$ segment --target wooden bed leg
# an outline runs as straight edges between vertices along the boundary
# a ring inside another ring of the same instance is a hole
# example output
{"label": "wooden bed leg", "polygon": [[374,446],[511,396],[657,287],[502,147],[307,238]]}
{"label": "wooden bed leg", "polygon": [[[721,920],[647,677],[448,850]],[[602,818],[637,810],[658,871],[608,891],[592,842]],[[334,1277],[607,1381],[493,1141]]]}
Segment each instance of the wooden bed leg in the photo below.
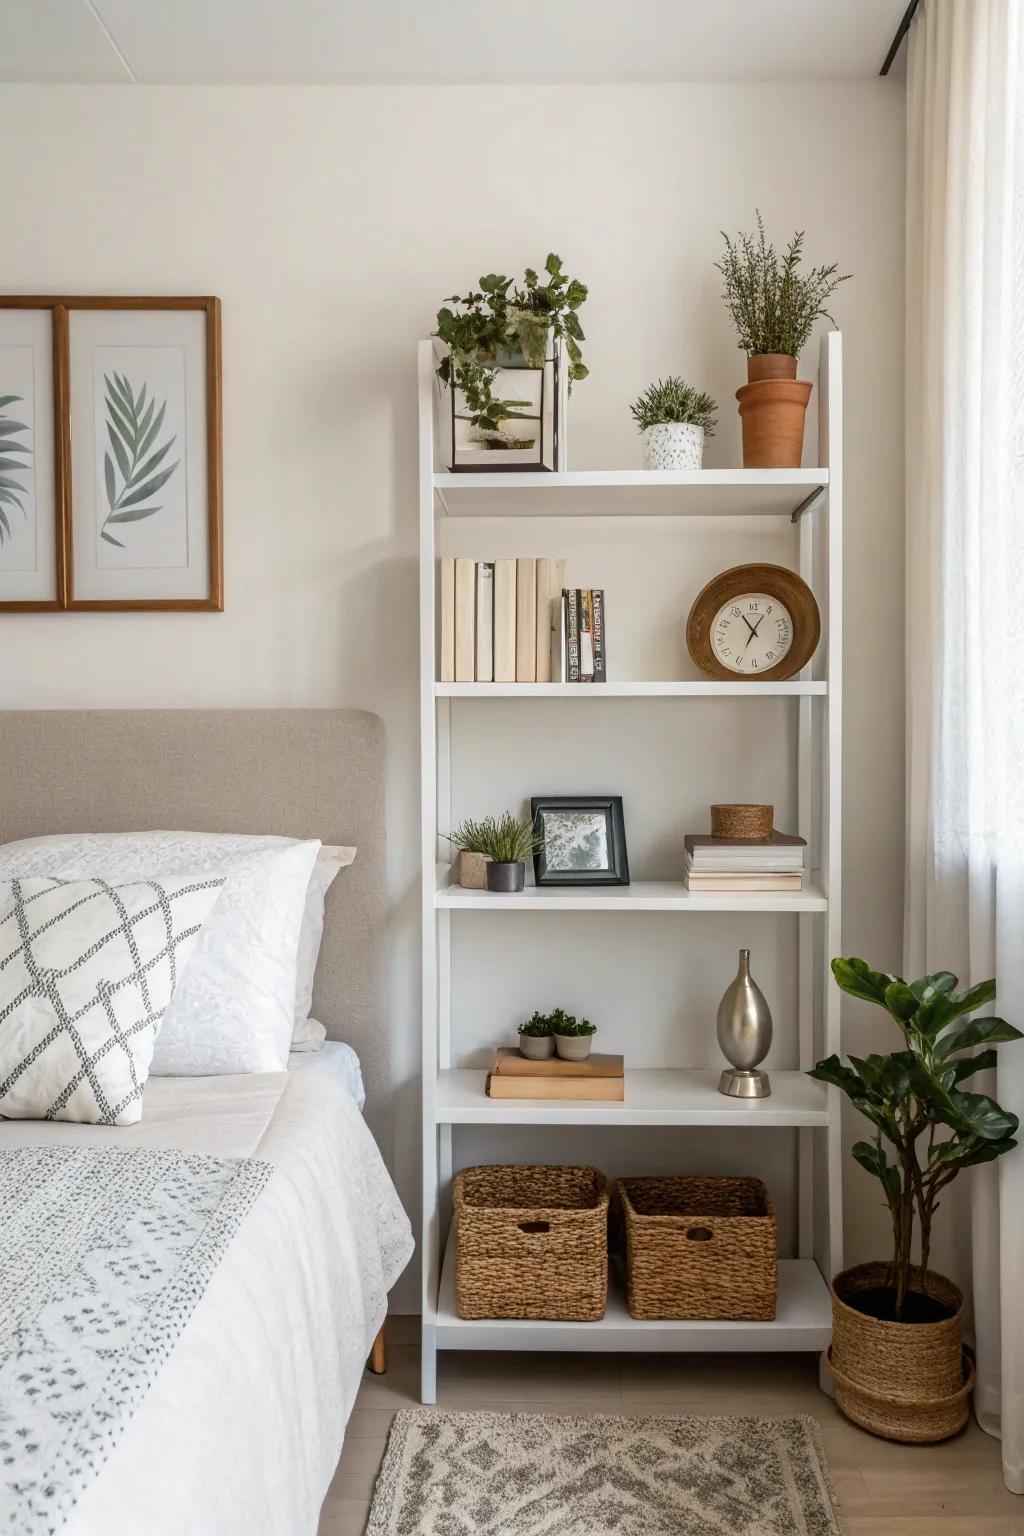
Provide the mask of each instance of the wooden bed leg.
{"label": "wooden bed leg", "polygon": [[384,1325],[382,1325],[374,1340],[369,1361],[369,1370],[375,1374],[385,1374],[387,1369],[386,1348]]}

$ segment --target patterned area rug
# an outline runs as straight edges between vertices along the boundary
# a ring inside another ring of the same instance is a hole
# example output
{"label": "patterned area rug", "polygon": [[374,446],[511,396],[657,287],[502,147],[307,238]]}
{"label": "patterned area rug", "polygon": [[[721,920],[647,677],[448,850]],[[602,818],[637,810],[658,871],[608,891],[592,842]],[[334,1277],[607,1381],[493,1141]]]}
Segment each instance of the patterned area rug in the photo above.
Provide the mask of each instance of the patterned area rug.
{"label": "patterned area rug", "polygon": [[613,1536],[840,1536],[817,1425],[812,1418],[547,1416],[412,1410],[395,1417],[365,1536]]}

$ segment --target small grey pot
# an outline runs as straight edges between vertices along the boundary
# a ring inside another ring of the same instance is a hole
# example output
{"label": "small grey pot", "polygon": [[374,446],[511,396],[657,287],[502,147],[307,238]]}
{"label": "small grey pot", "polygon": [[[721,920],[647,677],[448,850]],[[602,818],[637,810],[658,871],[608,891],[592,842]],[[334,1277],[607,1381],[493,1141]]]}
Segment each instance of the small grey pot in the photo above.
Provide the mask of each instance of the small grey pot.
{"label": "small grey pot", "polygon": [[525,862],[521,861],[512,863],[493,861],[486,865],[487,889],[492,892],[509,893],[522,892],[525,884]]}
{"label": "small grey pot", "polygon": [[554,1038],[550,1036],[532,1036],[520,1034],[518,1038],[520,1052],[522,1056],[530,1060],[544,1060],[554,1055],[555,1045]]}
{"label": "small grey pot", "polygon": [[562,1060],[579,1061],[586,1060],[590,1053],[594,1036],[568,1036],[556,1034],[554,1038],[557,1054]]}

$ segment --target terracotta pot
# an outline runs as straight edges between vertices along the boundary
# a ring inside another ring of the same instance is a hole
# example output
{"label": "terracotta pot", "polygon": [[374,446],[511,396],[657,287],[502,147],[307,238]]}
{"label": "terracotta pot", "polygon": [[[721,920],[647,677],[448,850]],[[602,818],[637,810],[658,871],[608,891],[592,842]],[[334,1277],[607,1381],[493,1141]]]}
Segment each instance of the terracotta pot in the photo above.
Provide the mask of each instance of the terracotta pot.
{"label": "terracotta pot", "polygon": [[786,354],[753,354],[747,356],[747,364],[748,382],[755,382],[772,379],[796,380],[797,358]]}
{"label": "terracotta pot", "polygon": [[482,890],[487,888],[486,867],[490,861],[490,856],[482,853],[459,850],[459,872],[458,877],[460,886],[467,889]]}
{"label": "terracotta pot", "polygon": [[[859,1292],[888,1288],[891,1268],[879,1262],[856,1266],[837,1275],[832,1283],[833,1341],[824,1361],[836,1380],[836,1403],[845,1416],[862,1427],[885,1438],[910,1443],[928,1443],[947,1438],[962,1428],[969,1414],[968,1399],[974,1376],[969,1361],[965,1370],[962,1348],[962,1296],[958,1288],[943,1276],[928,1270],[926,1293],[949,1309],[949,1315],[936,1321],[911,1323],[884,1321],[861,1312],[852,1304]],[[913,1271],[913,1289],[920,1290],[920,1270]]]}
{"label": "terracotta pot", "polygon": [[743,462],[745,468],[795,468],[801,466],[805,415],[812,387],[810,382],[778,379],[745,384],[736,392],[742,424]]}

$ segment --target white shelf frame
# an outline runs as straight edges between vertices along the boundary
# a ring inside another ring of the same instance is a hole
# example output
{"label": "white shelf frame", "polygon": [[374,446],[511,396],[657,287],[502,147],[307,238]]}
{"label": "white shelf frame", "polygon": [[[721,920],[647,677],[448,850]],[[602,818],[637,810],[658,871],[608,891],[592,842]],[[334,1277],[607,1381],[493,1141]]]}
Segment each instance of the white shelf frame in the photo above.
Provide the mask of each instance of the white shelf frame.
{"label": "white shelf frame", "polygon": [[[683,474],[589,470],[556,474],[442,474],[434,469],[432,343],[419,350],[419,441],[422,854],[422,1401],[435,1402],[438,1349],[667,1350],[820,1350],[829,1341],[830,1319],[826,1275],[842,1268],[841,1130],[838,1094],[801,1076],[817,1055],[841,1051],[839,993],[829,982],[828,958],[841,951],[842,552],[842,337],[833,331],[821,341],[817,393],[820,468],[789,471],[705,470]],[[607,891],[529,890],[510,899],[451,886],[445,838],[451,811],[451,715],[458,700],[491,698],[599,701],[717,697],[792,696],[797,728],[797,827],[817,850],[820,868],[800,893],[691,893],[675,882],[643,882]],[[798,1140],[796,1258],[780,1262],[780,1306],[774,1323],[640,1322],[627,1316],[619,1292],[610,1292],[606,1318],[595,1324],[460,1321],[454,1313],[454,1243],[447,1244],[455,1124],[499,1125],[661,1125],[795,1127]],[[436,681],[436,569],[439,521],[447,517],[636,517],[798,517],[800,575],[814,587],[822,610],[824,678],[812,678],[810,665],[793,682],[623,682],[587,687],[562,684],[441,684]],[[483,1090],[484,1069],[457,1071],[452,1058],[451,926],[453,913],[491,908],[499,901],[508,912],[572,911],[585,923],[597,912],[791,912],[797,925],[797,1033],[799,1072],[773,1072],[774,1096],[752,1105],[720,1099],[708,1073],[671,1070],[627,1073],[626,1100],[620,1104],[487,1100]]]}

